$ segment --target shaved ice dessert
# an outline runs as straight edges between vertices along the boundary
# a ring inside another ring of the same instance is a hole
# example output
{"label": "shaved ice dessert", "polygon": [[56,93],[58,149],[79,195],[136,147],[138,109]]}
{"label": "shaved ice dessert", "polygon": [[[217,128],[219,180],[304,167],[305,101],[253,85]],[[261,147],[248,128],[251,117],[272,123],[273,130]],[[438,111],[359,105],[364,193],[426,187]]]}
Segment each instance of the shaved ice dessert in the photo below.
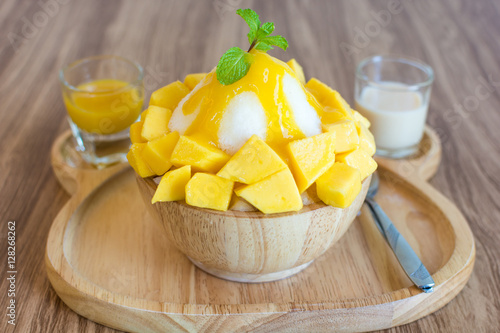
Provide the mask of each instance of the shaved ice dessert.
{"label": "shaved ice dessert", "polygon": [[352,109],[339,93],[315,78],[306,82],[302,67],[293,59],[285,63],[265,53],[275,46],[286,49],[288,45],[284,37],[271,35],[274,29],[273,23],[261,23],[257,14],[249,9],[236,11],[250,26],[248,37],[250,48],[246,51],[234,46],[225,52],[212,72],[188,74],[183,81],[172,82],[152,93],[149,106],[130,130],[132,145],[127,157],[137,174],[138,188],[151,216],[162,226],[169,243],[185,255],[199,268],[217,277],[240,282],[263,282],[279,280],[303,270],[339,240],[353,222],[366,196],[371,175],[378,166],[372,158],[375,147],[368,120]]}

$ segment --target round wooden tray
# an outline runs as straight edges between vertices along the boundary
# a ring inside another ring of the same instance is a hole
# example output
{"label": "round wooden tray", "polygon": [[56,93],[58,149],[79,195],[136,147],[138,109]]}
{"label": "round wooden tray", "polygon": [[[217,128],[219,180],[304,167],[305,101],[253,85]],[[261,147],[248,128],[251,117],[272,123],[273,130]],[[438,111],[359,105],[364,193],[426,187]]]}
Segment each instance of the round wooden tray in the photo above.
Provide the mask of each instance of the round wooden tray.
{"label": "round wooden tray", "polygon": [[142,332],[191,331],[226,332],[253,331],[258,332],[315,331],[365,331],[387,328],[414,321],[444,306],[462,289],[471,274],[475,257],[474,238],[464,218],[455,206],[425,181],[436,172],[440,157],[440,143],[434,132],[428,127],[420,154],[410,160],[379,160],[381,185],[377,200],[423,261],[436,282],[435,292],[424,294],[406,277],[365,207],[341,240],[301,273],[280,281],[256,284],[237,283],[219,279],[198,269],[168,242],[160,225],[151,219],[137,189],[133,170],[122,164],[98,171],[64,152],[70,148],[70,133],[65,133],[55,142],[52,159],[55,173],[62,184],[73,196],[54,220],[47,242],[46,263],[49,279],[61,299],[76,312],[85,317],[108,326],[127,331]]}

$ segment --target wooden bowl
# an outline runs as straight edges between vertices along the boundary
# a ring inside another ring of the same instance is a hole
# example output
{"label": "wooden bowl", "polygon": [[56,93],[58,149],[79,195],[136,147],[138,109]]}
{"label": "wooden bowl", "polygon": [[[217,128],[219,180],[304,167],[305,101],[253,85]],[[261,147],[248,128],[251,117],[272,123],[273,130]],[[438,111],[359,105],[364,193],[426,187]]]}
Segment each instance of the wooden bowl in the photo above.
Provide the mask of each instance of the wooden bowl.
{"label": "wooden bowl", "polygon": [[364,201],[371,177],[365,179],[360,193],[351,205],[345,209],[334,208],[320,202],[308,205],[297,212],[266,214],[256,211],[249,212],[235,211],[218,211],[190,206],[183,202],[160,202],[150,204],[157,186],[151,177],[144,179],[137,176],[139,188],[148,210],[155,220],[161,223],[169,240],[199,268],[217,277],[238,282],[264,282],[277,280],[288,277],[302,270],[339,240],[354,220]]}

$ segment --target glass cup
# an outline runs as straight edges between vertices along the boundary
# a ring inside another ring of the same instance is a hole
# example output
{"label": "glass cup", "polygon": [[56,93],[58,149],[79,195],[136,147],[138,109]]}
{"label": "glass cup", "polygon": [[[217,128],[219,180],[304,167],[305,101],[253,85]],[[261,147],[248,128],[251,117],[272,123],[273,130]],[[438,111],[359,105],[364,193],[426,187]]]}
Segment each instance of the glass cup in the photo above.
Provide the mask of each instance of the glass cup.
{"label": "glass cup", "polygon": [[374,136],[377,148],[376,155],[391,158],[402,158],[407,157],[417,152],[423,135],[434,74],[430,66],[417,60],[391,56],[377,55],[363,60],[357,67],[355,82],[355,108],[372,123],[370,129]]}
{"label": "glass cup", "polygon": [[134,62],[118,56],[102,55],[79,60],[62,69],[59,76],[62,88],[64,102],[68,112],[68,119],[76,144],[76,149],[81,155],[85,161],[98,167],[103,167],[126,160],[126,155],[130,145],[129,134],[129,128],[138,118],[142,109],[144,99],[143,72],[142,67]]}

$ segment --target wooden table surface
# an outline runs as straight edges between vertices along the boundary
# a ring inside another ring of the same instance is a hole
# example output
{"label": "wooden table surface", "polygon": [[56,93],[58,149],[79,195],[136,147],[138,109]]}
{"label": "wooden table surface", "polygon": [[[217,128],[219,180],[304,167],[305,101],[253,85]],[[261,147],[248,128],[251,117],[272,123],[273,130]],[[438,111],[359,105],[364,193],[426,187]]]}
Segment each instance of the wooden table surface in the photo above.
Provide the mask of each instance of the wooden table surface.
{"label": "wooden table surface", "polygon": [[491,332],[500,330],[500,204],[500,31],[500,2],[492,0],[400,1],[252,1],[230,0],[190,1],[105,1],[47,0],[35,1],[1,0],[0,5],[0,224],[1,279],[0,284],[0,332],[10,332],[14,328],[7,323],[6,308],[8,304],[7,257],[7,222],[16,220],[16,332],[110,332],[114,331],[77,315],[61,302],[50,285],[45,272],[44,253],[47,234],[53,219],[69,198],[51,173],[50,146],[57,136],[68,128],[57,76],[58,70],[67,63],[83,57],[100,54],[117,54],[137,61],[145,67],[145,83],[148,93],[191,72],[210,71],[227,48],[246,45],[247,25],[234,13],[237,8],[253,8],[267,21],[275,22],[277,32],[288,39],[290,46],[287,52],[276,50],[270,53],[285,60],[294,57],[303,65],[307,77],[316,77],[335,87],[352,103],[355,65],[364,57],[379,53],[392,53],[416,57],[430,64],[436,70],[428,121],[439,133],[443,144],[443,157],[441,167],[431,183],[453,201],[463,212],[475,235],[477,250],[475,269],[466,287],[453,301],[437,312],[418,321],[389,331],[394,332]]}

